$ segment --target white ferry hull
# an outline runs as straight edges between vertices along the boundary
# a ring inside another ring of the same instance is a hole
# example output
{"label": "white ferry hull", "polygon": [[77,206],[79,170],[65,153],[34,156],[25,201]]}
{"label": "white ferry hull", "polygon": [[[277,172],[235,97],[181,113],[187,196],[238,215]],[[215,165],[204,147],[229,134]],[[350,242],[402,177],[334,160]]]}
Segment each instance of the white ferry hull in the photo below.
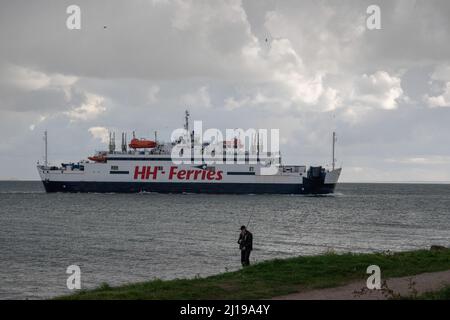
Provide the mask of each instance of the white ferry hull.
{"label": "white ferry hull", "polygon": [[160,162],[138,161],[122,161],[117,159],[110,160],[106,163],[87,163],[83,165],[83,170],[71,170],[41,166],[37,166],[46,192],[75,192],[110,193],[136,193],[145,192],[168,193],[198,193],[221,194],[326,194],[333,193],[342,169],[327,171],[323,169],[313,177],[302,165],[296,173],[287,173],[279,172],[273,175],[261,175],[261,166],[257,166],[238,164],[215,166],[214,171],[209,171],[200,165],[183,165],[177,166],[167,161]]}

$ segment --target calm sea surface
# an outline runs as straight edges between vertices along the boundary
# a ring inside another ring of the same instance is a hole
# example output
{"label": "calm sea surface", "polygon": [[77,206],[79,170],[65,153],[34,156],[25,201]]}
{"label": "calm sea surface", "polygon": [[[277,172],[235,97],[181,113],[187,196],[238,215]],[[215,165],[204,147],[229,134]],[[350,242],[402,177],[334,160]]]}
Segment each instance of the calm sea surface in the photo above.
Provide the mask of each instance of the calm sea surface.
{"label": "calm sea surface", "polygon": [[428,247],[433,244],[450,246],[450,185],[410,184],[339,184],[336,195],[321,197],[270,195],[211,195],[117,194],[45,194],[39,182],[0,182],[0,299],[40,299],[70,293],[66,286],[66,268],[73,264],[80,266],[82,288],[93,288],[104,282],[115,285],[157,278],[166,279],[209,275],[239,268],[240,258],[237,242],[240,225],[250,222],[249,229],[254,233],[254,250],[250,259],[256,261],[300,255],[318,254],[331,249],[338,251],[367,252],[389,250],[398,251]]}

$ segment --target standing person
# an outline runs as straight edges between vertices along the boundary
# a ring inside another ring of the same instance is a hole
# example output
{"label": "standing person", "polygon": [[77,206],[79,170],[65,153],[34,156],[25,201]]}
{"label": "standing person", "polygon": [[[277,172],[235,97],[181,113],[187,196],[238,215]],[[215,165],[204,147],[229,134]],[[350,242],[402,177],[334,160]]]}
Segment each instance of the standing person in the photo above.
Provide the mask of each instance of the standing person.
{"label": "standing person", "polygon": [[239,246],[239,248],[241,251],[241,262],[243,267],[246,266],[250,265],[250,261],[249,260],[250,254],[253,248],[253,237],[251,232],[247,230],[245,226],[241,226],[240,231],[241,229],[241,231],[238,242]]}

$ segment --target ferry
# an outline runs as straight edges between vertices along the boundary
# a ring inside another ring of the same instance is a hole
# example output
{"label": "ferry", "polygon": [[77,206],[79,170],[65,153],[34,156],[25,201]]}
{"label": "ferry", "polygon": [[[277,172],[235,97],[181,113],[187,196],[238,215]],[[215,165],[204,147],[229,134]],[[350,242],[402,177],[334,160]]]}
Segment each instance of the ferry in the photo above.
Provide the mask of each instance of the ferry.
{"label": "ferry", "polygon": [[[186,110],[184,129],[186,133],[174,141],[166,142],[158,142],[156,135],[154,140],[136,138],[134,132],[132,140],[128,142],[126,133],[122,133],[121,149],[117,152],[115,144],[115,133],[111,134],[108,151],[101,151],[78,162],[63,163],[59,166],[49,165],[47,154],[47,131],[44,135],[45,145],[45,157],[43,165],[38,162],[37,169],[46,191],[46,192],[99,193],[191,193],[224,194],[310,194],[317,195],[334,193],[342,168],[336,168],[334,152],[336,139],[334,131],[332,138],[332,165],[330,169],[322,166],[283,165],[280,152],[267,152],[263,154],[258,132],[255,143],[249,148],[237,137],[228,141],[202,142],[199,149],[200,157],[195,157],[195,131],[189,131],[189,112]],[[203,152],[207,149],[215,151],[214,158],[209,153],[209,159]]]}

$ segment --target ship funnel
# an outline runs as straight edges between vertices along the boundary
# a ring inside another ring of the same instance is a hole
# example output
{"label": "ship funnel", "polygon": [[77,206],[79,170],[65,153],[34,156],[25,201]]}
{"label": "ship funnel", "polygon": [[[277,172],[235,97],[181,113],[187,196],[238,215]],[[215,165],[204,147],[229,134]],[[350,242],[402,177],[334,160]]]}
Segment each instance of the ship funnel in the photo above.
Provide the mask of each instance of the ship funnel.
{"label": "ship funnel", "polygon": [[127,144],[126,133],[124,132],[122,132],[121,150],[122,152],[126,153],[127,151]]}
{"label": "ship funnel", "polygon": [[115,133],[113,132],[111,133],[110,131],[109,136],[110,139],[109,144],[109,151],[110,153],[114,153],[115,149],[116,149],[115,140]]}

